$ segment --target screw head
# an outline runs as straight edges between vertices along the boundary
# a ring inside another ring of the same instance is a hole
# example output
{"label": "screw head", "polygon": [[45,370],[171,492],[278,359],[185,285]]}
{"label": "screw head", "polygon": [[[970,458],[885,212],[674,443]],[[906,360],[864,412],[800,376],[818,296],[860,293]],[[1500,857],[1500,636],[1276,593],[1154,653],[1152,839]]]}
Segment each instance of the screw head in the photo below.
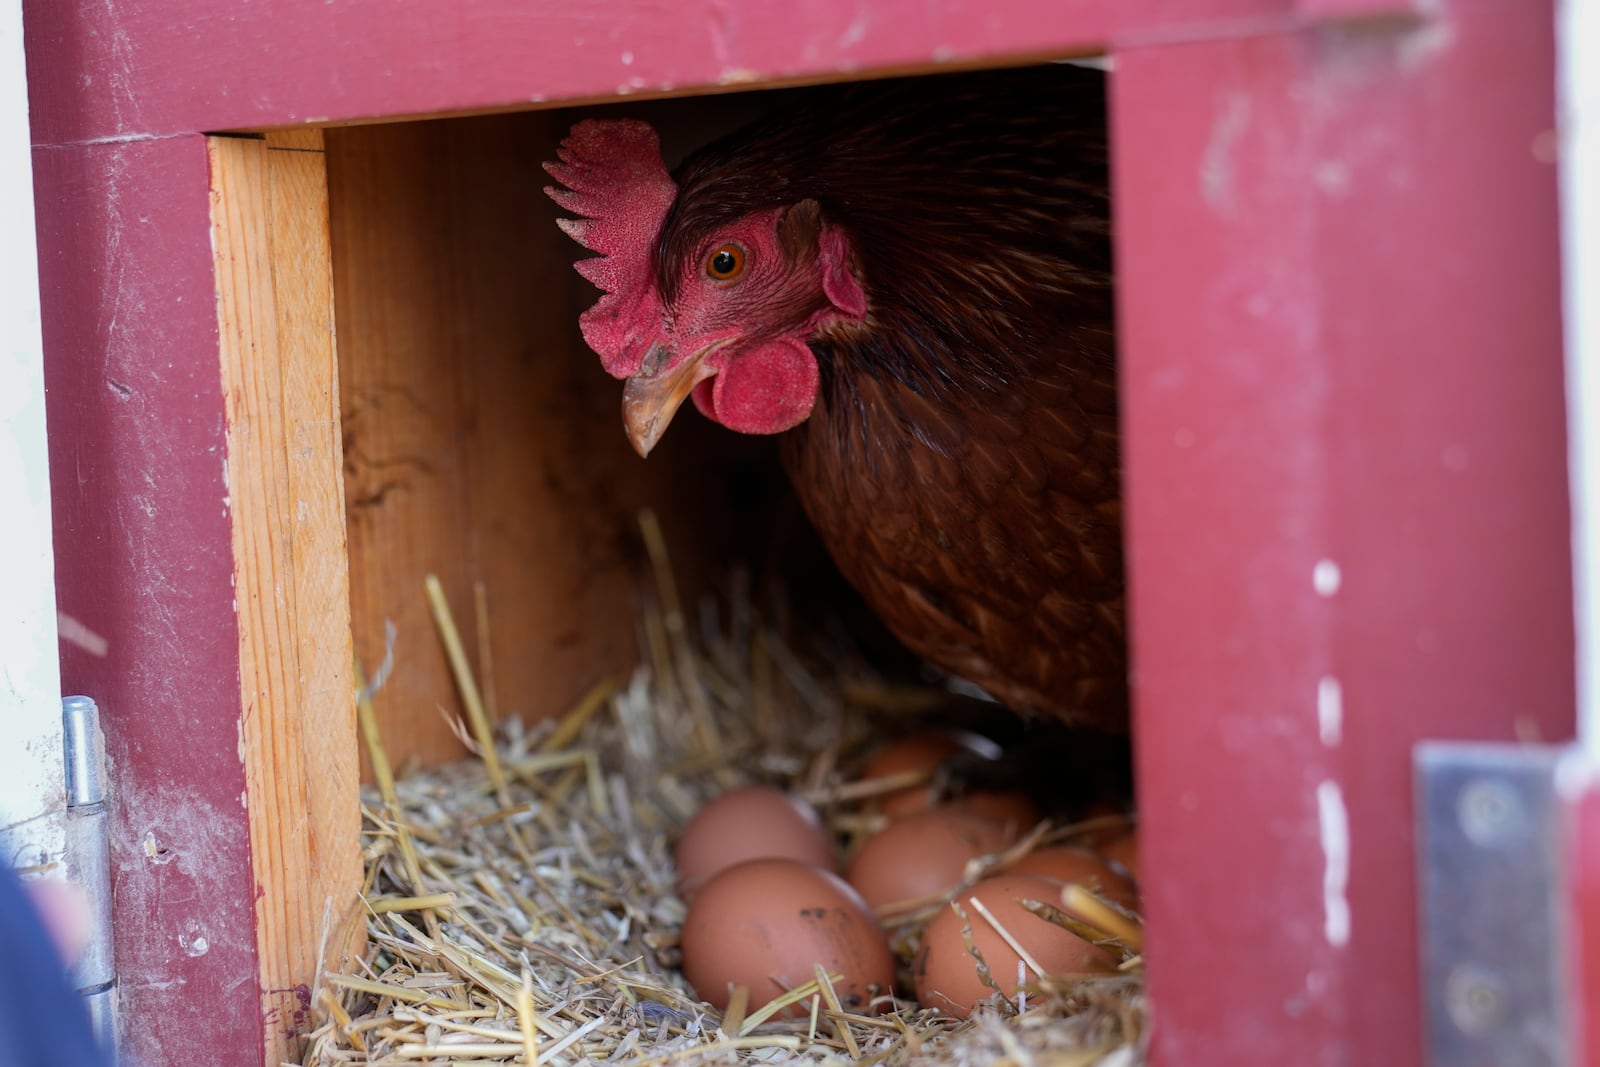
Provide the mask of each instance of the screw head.
{"label": "screw head", "polygon": [[1526,809],[1522,798],[1511,784],[1501,778],[1479,777],[1469,781],[1462,787],[1457,799],[1457,815],[1460,826],[1469,839],[1483,847],[1496,847],[1518,836],[1526,823]]}
{"label": "screw head", "polygon": [[1476,964],[1463,964],[1453,969],[1447,977],[1444,994],[1446,1010],[1455,1026],[1465,1034],[1481,1035],[1503,1026],[1511,1014],[1511,996],[1505,982],[1496,972]]}

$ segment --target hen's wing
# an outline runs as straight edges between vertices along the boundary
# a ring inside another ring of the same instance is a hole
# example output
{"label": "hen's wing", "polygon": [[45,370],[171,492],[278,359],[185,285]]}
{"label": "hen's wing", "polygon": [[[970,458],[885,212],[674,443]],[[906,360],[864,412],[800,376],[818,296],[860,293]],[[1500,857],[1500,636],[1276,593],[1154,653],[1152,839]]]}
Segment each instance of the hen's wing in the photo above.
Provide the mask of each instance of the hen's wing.
{"label": "hen's wing", "polygon": [[786,461],[800,497],[844,574],[906,645],[943,669],[973,681],[1013,708],[1040,710],[1065,718],[1120,728],[1127,710],[1115,390],[1109,330],[1078,324],[1076,341],[1101,336],[1103,351],[1063,355],[1046,374],[959,406],[927,398],[889,376],[862,375],[824,400],[809,422],[787,442]]}

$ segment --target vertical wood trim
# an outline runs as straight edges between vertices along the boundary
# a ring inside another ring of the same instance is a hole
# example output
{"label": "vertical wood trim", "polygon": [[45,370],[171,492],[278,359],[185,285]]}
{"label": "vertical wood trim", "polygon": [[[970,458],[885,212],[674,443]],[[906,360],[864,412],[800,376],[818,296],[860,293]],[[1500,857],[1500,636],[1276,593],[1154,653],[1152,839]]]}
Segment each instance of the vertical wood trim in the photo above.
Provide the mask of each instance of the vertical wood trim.
{"label": "vertical wood trim", "polygon": [[[359,881],[359,815],[348,586],[325,170],[320,146],[214,137],[209,145],[220,330],[244,715],[242,729],[261,974],[264,1063],[298,1059],[310,1024],[309,999],[320,967],[337,967],[360,932],[354,908]],[[325,936],[330,959],[318,959]]]}
{"label": "vertical wood trim", "polygon": [[1425,23],[1147,48],[1118,53],[1113,112],[1135,707],[1151,1002],[1159,1005],[1150,1054],[1155,1065],[1340,1067],[1421,1062],[1411,750],[1420,739],[1566,739],[1573,729],[1572,631],[1554,169],[1539,156],[1553,123],[1549,5],[1462,1]]}

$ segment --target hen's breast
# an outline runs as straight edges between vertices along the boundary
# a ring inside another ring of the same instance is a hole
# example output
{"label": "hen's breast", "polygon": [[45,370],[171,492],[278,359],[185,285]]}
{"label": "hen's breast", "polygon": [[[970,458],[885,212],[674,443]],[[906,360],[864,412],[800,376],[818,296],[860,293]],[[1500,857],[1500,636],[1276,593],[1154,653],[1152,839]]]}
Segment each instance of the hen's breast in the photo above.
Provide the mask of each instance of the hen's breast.
{"label": "hen's breast", "polygon": [[[857,373],[828,389],[812,417],[786,444],[786,464],[801,500],[843,573],[906,646],[943,669],[972,681],[1012,707],[1120,729],[1127,712],[1115,385],[1109,330],[1080,327],[1062,337],[1062,351],[1038,354],[1038,373],[997,392],[976,391],[957,397],[931,396],[892,376]],[[848,375],[845,355],[833,352],[834,373]]]}

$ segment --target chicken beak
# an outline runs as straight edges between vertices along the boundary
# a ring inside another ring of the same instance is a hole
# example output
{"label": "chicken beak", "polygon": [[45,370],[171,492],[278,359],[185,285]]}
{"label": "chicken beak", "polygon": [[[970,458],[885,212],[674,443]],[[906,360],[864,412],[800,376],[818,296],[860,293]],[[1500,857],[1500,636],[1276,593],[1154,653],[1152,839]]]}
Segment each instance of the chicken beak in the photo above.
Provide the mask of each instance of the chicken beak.
{"label": "chicken beak", "polygon": [[[650,369],[628,379],[624,388],[622,405],[624,426],[630,442],[641,457],[647,456],[665,432],[679,407],[698,384],[717,373],[716,368],[706,365],[706,358],[722,344],[711,344],[690,355],[675,366],[671,365],[672,352],[663,344],[656,341],[646,355],[643,366]],[[663,372],[654,368],[667,367]]]}

